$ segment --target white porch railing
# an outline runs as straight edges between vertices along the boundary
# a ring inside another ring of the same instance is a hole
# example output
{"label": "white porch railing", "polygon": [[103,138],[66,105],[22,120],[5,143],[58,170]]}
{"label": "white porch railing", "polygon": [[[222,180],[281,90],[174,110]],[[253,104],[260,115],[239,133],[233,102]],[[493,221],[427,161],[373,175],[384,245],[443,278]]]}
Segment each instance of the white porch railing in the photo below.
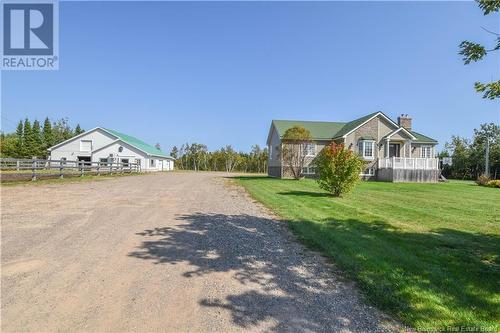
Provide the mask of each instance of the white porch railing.
{"label": "white porch railing", "polygon": [[410,158],[394,157],[389,158],[378,158],[378,168],[406,169],[431,170],[437,170],[439,167],[438,158]]}

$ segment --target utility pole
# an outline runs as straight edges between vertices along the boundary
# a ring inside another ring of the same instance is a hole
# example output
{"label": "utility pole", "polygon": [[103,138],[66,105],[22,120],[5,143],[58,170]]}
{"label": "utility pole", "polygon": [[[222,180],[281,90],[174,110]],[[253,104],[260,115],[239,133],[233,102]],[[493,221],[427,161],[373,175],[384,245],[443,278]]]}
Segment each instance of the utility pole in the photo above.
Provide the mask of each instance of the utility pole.
{"label": "utility pole", "polygon": [[489,159],[489,139],[490,138],[486,137],[486,141],[485,158],[485,176],[489,178],[490,176]]}

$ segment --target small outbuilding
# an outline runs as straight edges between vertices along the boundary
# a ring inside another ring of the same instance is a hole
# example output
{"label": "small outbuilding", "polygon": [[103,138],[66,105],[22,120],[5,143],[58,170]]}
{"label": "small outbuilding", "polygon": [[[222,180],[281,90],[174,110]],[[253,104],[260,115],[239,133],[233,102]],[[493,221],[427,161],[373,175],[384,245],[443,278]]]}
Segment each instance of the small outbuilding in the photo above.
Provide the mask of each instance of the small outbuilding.
{"label": "small outbuilding", "polygon": [[112,130],[100,127],[97,127],[93,129],[75,136],[48,149],[51,160],[60,160],[108,163],[139,163],[141,167],[141,171],[169,171],[174,169],[174,159],[155,147],[150,145],[135,137]]}

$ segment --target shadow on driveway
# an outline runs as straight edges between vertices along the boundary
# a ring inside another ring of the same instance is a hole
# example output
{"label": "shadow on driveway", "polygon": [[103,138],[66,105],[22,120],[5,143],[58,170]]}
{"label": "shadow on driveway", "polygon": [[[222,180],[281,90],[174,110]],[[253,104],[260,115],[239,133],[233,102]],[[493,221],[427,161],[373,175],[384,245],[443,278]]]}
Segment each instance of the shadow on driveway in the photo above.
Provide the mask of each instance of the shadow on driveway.
{"label": "shadow on driveway", "polygon": [[202,299],[198,302],[201,306],[223,309],[231,313],[233,323],[242,328],[254,328],[264,321],[271,320],[274,324],[273,331],[302,331],[329,332],[342,330],[367,332],[387,331],[387,327],[383,327],[379,316],[372,308],[362,305],[350,285],[339,281],[332,272],[331,267],[309,253],[304,253],[303,247],[287,236],[284,230],[285,225],[269,219],[247,215],[196,214],[178,216],[177,219],[185,222],[172,227],[163,227],[145,231],[138,234],[147,238],[138,249],[128,255],[141,259],[149,260],[156,264],[173,264],[184,262],[195,267],[194,270],[180,272],[186,278],[194,278],[216,272],[233,272],[231,278],[248,287],[243,293],[228,294],[222,299]]}

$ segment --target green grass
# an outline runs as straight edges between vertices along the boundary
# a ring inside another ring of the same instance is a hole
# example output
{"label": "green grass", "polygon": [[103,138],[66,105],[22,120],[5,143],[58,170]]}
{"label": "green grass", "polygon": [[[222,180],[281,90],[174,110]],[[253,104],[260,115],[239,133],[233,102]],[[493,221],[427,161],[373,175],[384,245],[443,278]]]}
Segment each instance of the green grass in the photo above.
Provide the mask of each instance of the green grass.
{"label": "green grass", "polygon": [[350,194],[343,198],[333,198],[321,190],[313,180],[284,180],[265,177],[239,177],[235,180],[246,188],[249,193],[289,222],[290,228],[302,241],[333,259],[334,263],[343,270],[348,277],[355,280],[367,299],[380,308],[394,315],[404,323],[416,328],[445,328],[451,326],[460,326],[490,328],[497,327],[493,331],[500,330],[500,216],[500,189],[477,186],[473,183],[455,181],[447,183],[427,184],[363,182]]}

